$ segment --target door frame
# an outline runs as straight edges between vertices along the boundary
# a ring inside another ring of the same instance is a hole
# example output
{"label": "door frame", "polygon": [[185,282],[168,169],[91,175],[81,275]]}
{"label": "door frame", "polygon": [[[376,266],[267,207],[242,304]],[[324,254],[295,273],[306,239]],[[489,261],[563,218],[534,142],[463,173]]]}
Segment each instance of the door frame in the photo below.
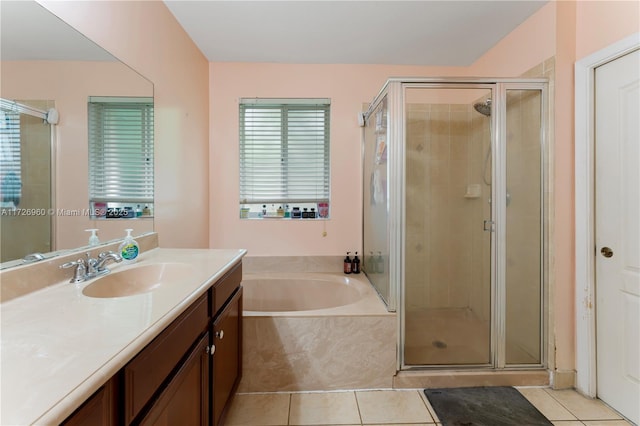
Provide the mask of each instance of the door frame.
{"label": "door frame", "polygon": [[576,62],[575,67],[575,240],[575,294],[576,348],[576,389],[587,396],[597,397],[596,365],[595,274],[595,174],[594,163],[595,157],[595,137],[594,133],[595,117],[594,91],[595,87],[595,68],[640,48],[640,33],[635,33],[596,52]]}

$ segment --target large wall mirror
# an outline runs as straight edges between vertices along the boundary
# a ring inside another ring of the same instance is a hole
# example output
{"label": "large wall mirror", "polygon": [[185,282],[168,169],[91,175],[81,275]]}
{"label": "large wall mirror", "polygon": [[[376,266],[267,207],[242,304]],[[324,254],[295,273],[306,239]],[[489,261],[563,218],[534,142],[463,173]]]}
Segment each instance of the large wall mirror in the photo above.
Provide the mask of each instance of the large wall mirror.
{"label": "large wall mirror", "polygon": [[[25,255],[41,253],[48,257],[67,250],[87,246],[90,235],[86,229],[98,229],[98,237],[102,243],[125,236],[124,229],[132,228],[137,236],[153,231],[153,84],[34,1],[13,1],[3,0],[0,4],[1,77],[0,82],[2,140],[0,158],[0,268],[23,264]],[[117,133],[145,138],[144,152],[129,153],[126,147],[108,147],[90,154],[90,116],[106,117],[99,125],[103,130],[102,137],[108,139]],[[95,109],[89,107],[90,102],[122,104],[125,108],[132,103],[147,104],[146,108],[135,106],[145,125],[142,130],[126,127],[130,116],[112,115],[109,108]],[[116,154],[97,175],[106,195],[97,195],[90,189],[89,174],[93,177],[91,187],[95,186],[95,161],[101,162],[100,152]],[[128,181],[146,177],[146,189],[131,192]],[[129,193],[130,202],[110,202],[111,193]],[[115,165],[120,180],[103,179]],[[123,161],[122,154],[128,159],[135,157],[136,161]]]}

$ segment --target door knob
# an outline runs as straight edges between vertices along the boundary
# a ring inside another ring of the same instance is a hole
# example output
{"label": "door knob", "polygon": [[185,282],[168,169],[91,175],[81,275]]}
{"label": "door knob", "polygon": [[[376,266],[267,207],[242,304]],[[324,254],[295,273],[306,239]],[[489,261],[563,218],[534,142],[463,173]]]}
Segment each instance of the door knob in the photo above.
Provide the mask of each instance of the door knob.
{"label": "door knob", "polygon": [[613,255],[613,251],[608,247],[602,247],[600,251],[603,256],[607,258],[611,258]]}

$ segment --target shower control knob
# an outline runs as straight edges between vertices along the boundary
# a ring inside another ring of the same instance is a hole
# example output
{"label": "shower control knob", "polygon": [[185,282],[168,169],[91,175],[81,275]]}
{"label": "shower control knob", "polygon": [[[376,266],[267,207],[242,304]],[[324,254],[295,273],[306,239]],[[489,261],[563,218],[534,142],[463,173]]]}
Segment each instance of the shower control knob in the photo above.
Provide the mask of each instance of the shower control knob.
{"label": "shower control knob", "polygon": [[218,339],[222,340],[224,336],[224,332],[225,331],[221,330],[215,333],[215,334]]}
{"label": "shower control knob", "polygon": [[601,247],[600,253],[606,258],[610,258],[613,256],[613,252],[611,248],[607,247],[603,247],[602,249]]}

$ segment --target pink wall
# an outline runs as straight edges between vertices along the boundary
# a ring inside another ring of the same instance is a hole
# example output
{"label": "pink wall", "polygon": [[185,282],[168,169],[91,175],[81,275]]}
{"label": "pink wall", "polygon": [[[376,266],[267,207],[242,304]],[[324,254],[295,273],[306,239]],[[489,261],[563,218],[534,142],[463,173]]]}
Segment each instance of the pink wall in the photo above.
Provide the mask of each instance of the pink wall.
{"label": "pink wall", "polygon": [[[59,209],[81,211],[88,208],[88,130],[87,101],[89,96],[153,96],[153,85],[125,65],[115,62],[39,61],[14,62],[2,62],[2,95],[10,99],[31,100],[53,100],[60,115],[60,122],[54,128],[56,140],[56,176],[55,207]],[[89,234],[83,229],[99,228],[99,236],[102,241],[123,237],[125,228],[134,228],[134,236],[153,230],[153,220],[119,221],[91,221],[88,216],[73,216],[55,215],[55,250],[86,246]]]}
{"label": "pink wall", "polygon": [[153,82],[155,107],[155,165],[156,175],[155,230],[159,233],[161,247],[208,247],[209,221],[208,153],[209,149],[209,97],[208,62],[161,1],[85,1],[81,2],[46,0],[38,0],[42,5]]}
{"label": "pink wall", "polygon": [[[463,69],[451,68],[363,65],[320,65],[245,63],[210,63],[210,120],[211,132],[210,151],[211,225],[210,246],[215,248],[230,247],[247,248],[252,256],[279,255],[340,255],[347,251],[361,251],[362,223],[361,129],[357,121],[357,113],[362,110],[362,104],[371,101],[390,76],[421,76],[460,75]],[[264,221],[239,219],[238,99],[244,97],[280,97],[331,98],[331,219],[326,221]]]}
{"label": "pink wall", "polygon": [[576,59],[579,60],[615,42],[640,31],[640,2],[636,1],[577,1],[576,6],[577,21],[576,30]]}

